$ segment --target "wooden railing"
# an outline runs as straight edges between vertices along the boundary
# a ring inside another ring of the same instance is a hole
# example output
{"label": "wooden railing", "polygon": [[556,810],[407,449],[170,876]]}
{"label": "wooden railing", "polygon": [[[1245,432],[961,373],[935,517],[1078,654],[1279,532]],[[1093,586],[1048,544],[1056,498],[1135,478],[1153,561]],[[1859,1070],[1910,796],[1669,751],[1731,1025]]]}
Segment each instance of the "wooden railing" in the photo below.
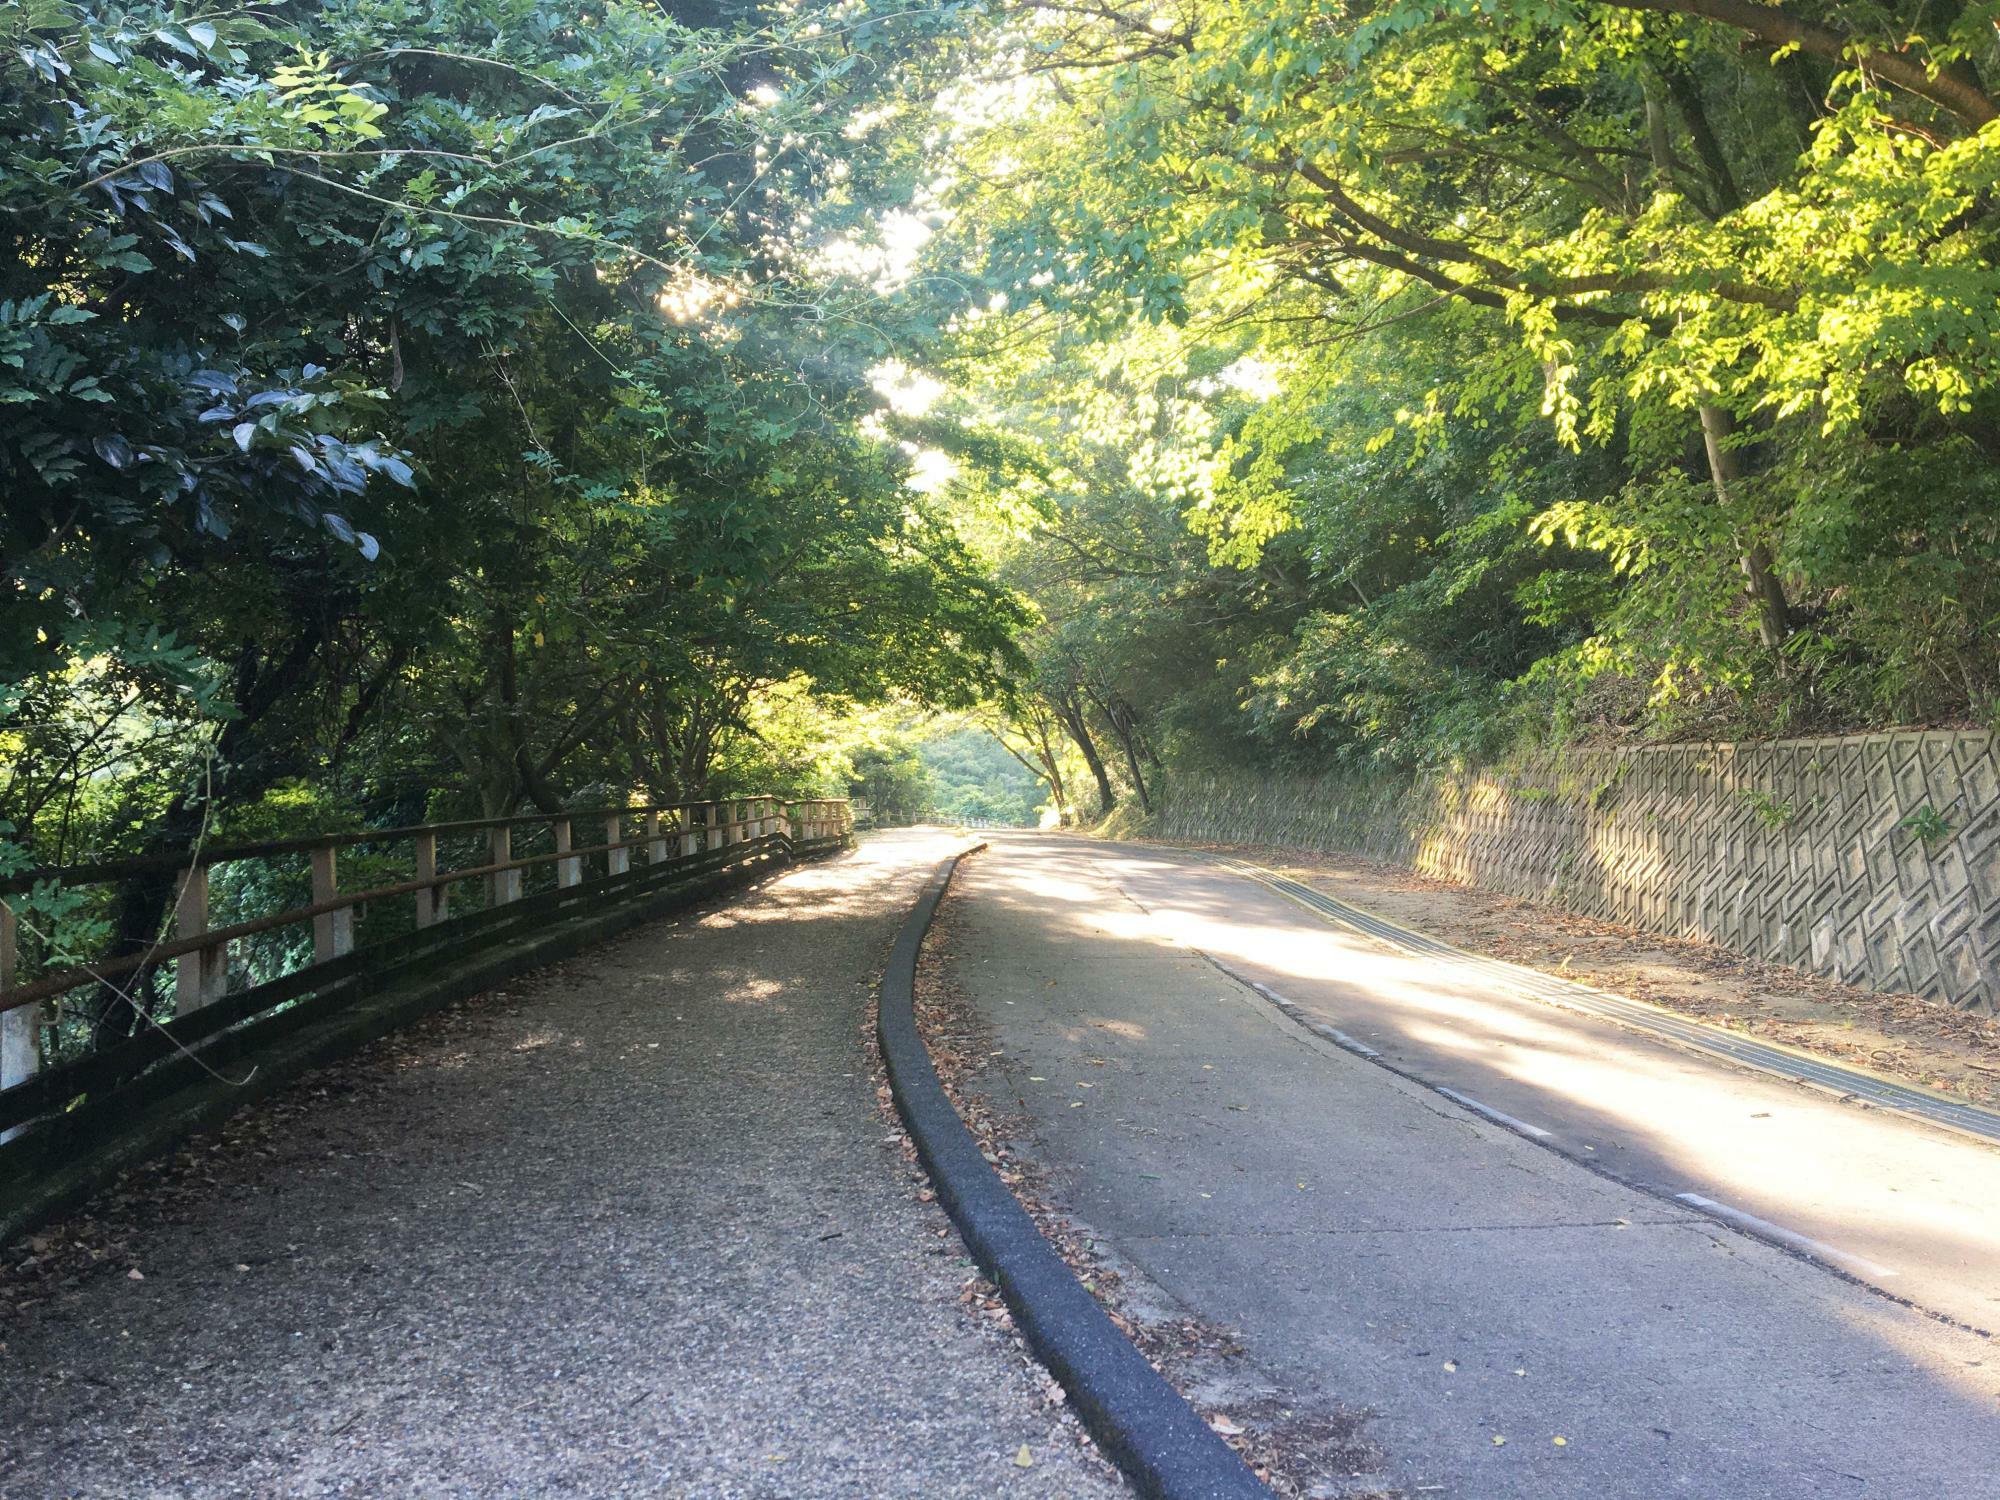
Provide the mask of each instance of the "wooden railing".
{"label": "wooden railing", "polygon": [[[131,996],[150,975],[173,965],[174,1018],[167,1027],[136,1016],[128,1029],[159,1034],[134,1036],[132,1067],[322,987],[351,980],[371,956],[394,962],[572,909],[589,896],[613,897],[728,867],[754,854],[812,852],[845,842],[853,823],[845,800],[756,796],[719,801],[609,808],[368,830],[204,849],[195,857],[138,858],[59,870],[28,871],[0,883],[0,1139],[56,1101],[64,1089],[42,1077],[53,1001],[89,989],[103,1004],[144,1006]],[[170,882],[173,935],[136,949],[18,980],[21,926],[12,895],[38,887],[105,887],[146,879]],[[211,876],[226,864],[304,856],[310,873],[310,902],[213,926],[210,919]],[[290,971],[232,988],[232,950],[246,938],[311,928],[311,959]],[[340,854],[361,845],[372,850],[407,845],[409,877],[355,891],[340,889]],[[379,944],[356,945],[357,915],[408,899],[410,924]],[[483,859],[453,867],[440,865],[440,840],[483,844]],[[453,893],[478,881],[479,908],[453,917]],[[516,855],[517,835],[547,828],[548,849]],[[523,887],[528,873],[554,866],[553,888],[532,896]],[[76,1064],[77,1085],[120,1080],[100,1067],[101,1079]]]}

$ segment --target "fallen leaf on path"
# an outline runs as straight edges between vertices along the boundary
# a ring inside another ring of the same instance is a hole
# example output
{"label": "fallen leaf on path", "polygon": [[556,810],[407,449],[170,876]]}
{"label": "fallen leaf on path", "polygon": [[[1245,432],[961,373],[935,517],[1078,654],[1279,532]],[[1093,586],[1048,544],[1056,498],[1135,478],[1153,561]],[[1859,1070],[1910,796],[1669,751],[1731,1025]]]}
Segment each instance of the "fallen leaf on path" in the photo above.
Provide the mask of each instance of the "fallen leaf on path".
{"label": "fallen leaf on path", "polygon": [[1013,1461],[1016,1466],[1025,1469],[1033,1466],[1034,1460],[1030,1448],[1025,1444],[1020,1446],[1015,1455]]}

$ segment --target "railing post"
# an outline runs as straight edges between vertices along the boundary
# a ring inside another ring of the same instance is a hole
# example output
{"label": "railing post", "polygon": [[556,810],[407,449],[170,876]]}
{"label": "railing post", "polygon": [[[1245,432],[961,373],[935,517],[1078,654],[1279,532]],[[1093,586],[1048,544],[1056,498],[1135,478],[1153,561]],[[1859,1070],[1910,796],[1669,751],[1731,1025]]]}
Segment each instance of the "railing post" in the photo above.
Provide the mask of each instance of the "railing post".
{"label": "railing post", "polygon": [[679,809],[676,815],[680,835],[678,847],[682,858],[690,857],[702,851],[704,844],[704,837],[696,821],[696,809],[691,806]]}
{"label": "railing post", "polygon": [[[630,849],[613,848],[608,850],[606,857],[607,875],[613,876],[624,873],[630,868]],[[612,814],[605,818],[605,844],[612,845],[619,843],[623,837],[623,814]]]}
{"label": "railing post", "polygon": [[703,803],[706,838],[706,848],[711,851],[722,848],[725,836],[722,811],[723,804],[716,802]]}
{"label": "railing post", "polygon": [[[206,865],[197,865],[187,872],[176,903],[175,932],[178,938],[197,937],[208,930],[208,871]],[[204,1002],[204,966],[205,950],[198,949],[181,955],[175,962],[175,1009],[177,1015],[184,1015],[199,1008]]]}
{"label": "railing post", "polygon": [[[315,961],[323,963],[345,955],[353,950],[353,909],[349,906],[314,916]],[[315,906],[338,899],[336,848],[328,844],[314,849],[311,856],[313,902]]]}
{"label": "railing post", "polygon": [[[581,879],[581,859],[573,857],[556,860],[557,886],[566,888],[579,884]],[[571,820],[564,818],[555,820],[553,824],[555,849],[558,854],[567,853],[573,846]]]}
{"label": "railing post", "polygon": [[[489,905],[498,906],[518,899],[521,887],[521,871],[516,869],[497,872],[488,878]],[[512,860],[510,828],[504,825],[489,829],[489,864],[504,864]]]}
{"label": "railing post", "polygon": [[[41,1040],[44,1003],[37,1003],[0,1013],[0,1088],[10,1087],[26,1081],[40,1071],[43,1062]],[[9,902],[0,899],[0,993],[13,988],[16,982],[18,931],[18,918]],[[0,1143],[13,1138],[24,1126],[0,1132]]]}
{"label": "railing post", "polygon": [[668,843],[662,836],[662,815],[657,809],[646,813],[646,836],[649,841],[647,847],[648,862],[654,864],[663,863],[668,857]]}
{"label": "railing post", "polygon": [[[187,1015],[225,994],[227,982],[227,946],[217,945],[183,953],[175,962],[176,1015]],[[176,905],[175,931],[178,938],[198,937],[209,930],[209,866],[197,865],[188,871]]]}
{"label": "railing post", "polygon": [[[445,919],[448,901],[448,888],[433,885],[415,892],[415,923],[418,928],[427,927]],[[437,839],[435,833],[422,832],[415,835],[415,875],[418,880],[434,880],[437,874]]]}

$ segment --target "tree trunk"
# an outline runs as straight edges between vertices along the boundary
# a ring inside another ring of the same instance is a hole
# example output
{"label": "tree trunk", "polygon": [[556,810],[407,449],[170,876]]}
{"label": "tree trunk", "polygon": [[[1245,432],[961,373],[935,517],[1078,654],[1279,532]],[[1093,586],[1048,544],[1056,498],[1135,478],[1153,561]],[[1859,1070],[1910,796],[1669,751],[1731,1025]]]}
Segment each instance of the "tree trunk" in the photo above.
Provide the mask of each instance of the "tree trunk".
{"label": "tree trunk", "polygon": [[1130,707],[1116,692],[1108,688],[1102,695],[1086,687],[1086,691],[1120,744],[1136,796],[1144,813],[1150,814],[1152,807],[1149,793],[1141,767],[1135,725]]}
{"label": "tree trunk", "polygon": [[1113,727],[1120,740],[1134,788],[1143,812],[1150,815],[1152,808],[1149,792],[1141,770],[1139,758],[1129,732],[1114,721]]}
{"label": "tree trunk", "polygon": [[998,728],[988,726],[989,732],[1016,762],[1047,786],[1061,821],[1067,823],[1067,810],[1059,778],[1054,773],[1044,750],[1036,749],[1031,737],[1030,748],[1036,750],[1037,759],[1032,759],[1010,743]]}
{"label": "tree trunk", "polygon": [[[1745,592],[1757,609],[1759,638],[1768,649],[1780,649],[1791,632],[1791,612],[1782,584],[1774,572],[1772,555],[1763,540],[1751,540],[1740,548],[1739,565],[1745,579]],[[1706,403],[1699,410],[1705,449],[1713,485],[1719,502],[1726,507],[1732,498],[1732,488],[1742,477],[1738,452],[1729,442],[1736,430],[1734,419],[1726,409]]]}
{"label": "tree trunk", "polygon": [[1073,821],[1067,787],[1061,772],[1060,759],[1051,740],[1050,727],[1045,717],[1037,711],[1031,723],[1034,744],[1039,758],[1045,769],[1055,802],[1060,824],[1067,827]]}
{"label": "tree trunk", "polygon": [[[1745,592],[1757,610],[1759,639],[1766,648],[1775,651],[1782,647],[1791,630],[1790,608],[1782,584],[1775,573],[1770,549],[1760,538],[1739,541],[1739,566],[1745,580]],[[1699,418],[1711,481],[1719,503],[1727,510],[1734,488],[1743,477],[1740,450],[1732,441],[1737,431],[1733,415],[1726,409],[1711,402],[1699,407]],[[1649,86],[1645,95],[1649,153],[1660,179],[1667,180],[1674,166],[1664,107]],[[1723,164],[1723,179],[1715,189],[1724,202],[1735,190]],[[1691,118],[1698,116],[1698,103],[1683,102]],[[1703,127],[1694,127],[1698,145]]]}
{"label": "tree trunk", "polygon": [[534,759],[522,720],[524,711],[519,700],[516,628],[510,612],[503,608],[495,616],[494,634],[498,657],[502,720],[511,750],[510,757],[521,792],[543,813],[554,813],[562,811],[562,799],[548,783]]}
{"label": "tree trunk", "polygon": [[1065,730],[1078,746],[1097,785],[1099,797],[1099,817],[1107,815],[1116,804],[1116,795],[1102,759],[1088,729],[1076,689],[1073,687],[1050,699],[1050,706]]}
{"label": "tree trunk", "polygon": [[1743,207],[1744,200],[1722,146],[1713,129],[1694,79],[1686,69],[1676,66],[1666,72],[1667,89],[1687,128],[1696,153],[1704,167],[1719,215],[1735,212]]}
{"label": "tree trunk", "polygon": [[[261,725],[291,690],[299,686],[326,638],[319,621],[307,620],[281,659],[268,660],[248,641],[238,655],[233,698],[237,712],[218,735],[208,775],[173,798],[144,848],[147,854],[188,854],[199,843],[219,807],[246,802],[295,769],[294,756],[278,757],[256,745]],[[134,877],[118,892],[111,957],[150,951],[158,942],[179,894],[178,879],[170,874]],[[126,987],[111,979],[100,983],[89,1002],[93,1045],[100,1048],[137,1033],[156,1001],[154,968],[139,969]]]}

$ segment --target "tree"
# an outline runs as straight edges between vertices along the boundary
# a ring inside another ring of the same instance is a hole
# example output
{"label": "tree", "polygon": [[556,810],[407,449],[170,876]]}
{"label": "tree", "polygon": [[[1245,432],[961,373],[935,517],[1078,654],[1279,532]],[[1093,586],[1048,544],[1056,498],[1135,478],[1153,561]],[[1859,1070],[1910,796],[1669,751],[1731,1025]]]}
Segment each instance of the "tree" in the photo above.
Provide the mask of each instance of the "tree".
{"label": "tree", "polygon": [[[835,7],[452,0],[389,9],[368,0],[216,16],[174,3],[35,0],[0,14],[0,373],[3,611],[0,615],[0,740],[19,762],[3,792],[10,864],[189,848],[283,811],[301,827],[705,792],[770,724],[762,699],[808,692],[831,708],[900,696],[952,706],[976,701],[1014,666],[1019,606],[906,480],[904,453],[863,423],[879,403],[865,372],[924,315],[889,303],[831,248],[866,244],[912,172],[899,139],[866,123],[903,57],[954,15],[942,6],[893,29]],[[172,892],[159,881],[123,889],[104,918],[112,947],[135,948],[158,935]]]}
{"label": "tree", "polygon": [[[1178,561],[1170,578],[1201,579],[1200,603],[1064,527],[1030,545],[1045,569],[1075,577],[1036,601],[1099,642],[1063,645],[1058,680],[1111,682],[1167,759],[1203,760],[1248,731],[1279,759],[1310,745],[1409,762],[1487,753],[1546,730],[1739,733],[1981,715],[2000,692],[2000,537],[1993,518],[1995,220],[1982,181],[1994,40],[1983,13],[1829,4],[1805,13],[1705,4],[1461,3],[1354,7],[1265,0],[1249,5],[1022,7],[989,32],[984,74],[954,97],[947,128],[958,148],[952,227],[936,258],[965,284],[954,330],[968,415],[1037,435],[1050,465],[1121,517],[1142,503],[1176,509],[1221,565],[1244,568],[1266,589],[1237,640],[1199,615],[1222,582]],[[1147,658],[1183,629],[1210,642],[1107,678],[1081,671],[1083,661]],[[1228,702],[1200,732],[1170,731],[1211,682]],[[1044,505],[1050,481],[1010,459],[999,484]],[[1087,716],[1101,738],[1123,714],[1109,694]],[[1138,686],[1169,673],[1173,688],[1149,708]]]}

